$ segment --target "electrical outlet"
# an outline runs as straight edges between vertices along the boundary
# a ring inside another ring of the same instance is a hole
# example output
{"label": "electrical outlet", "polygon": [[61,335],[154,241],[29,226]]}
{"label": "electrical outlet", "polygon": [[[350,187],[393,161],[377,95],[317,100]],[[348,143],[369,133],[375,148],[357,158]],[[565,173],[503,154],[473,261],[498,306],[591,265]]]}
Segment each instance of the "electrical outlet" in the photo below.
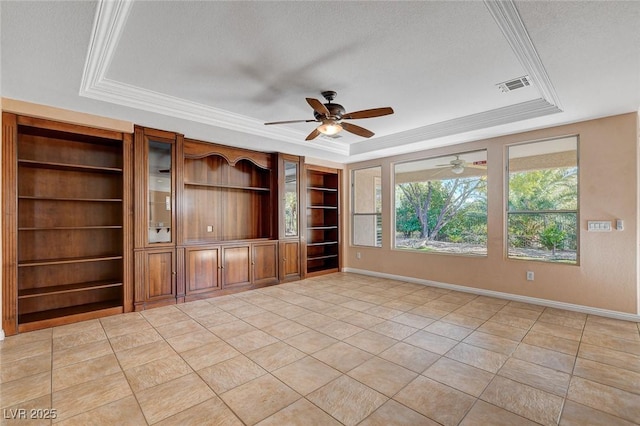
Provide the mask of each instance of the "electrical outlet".
{"label": "electrical outlet", "polygon": [[357,259],[361,259],[361,252],[356,252],[356,257]]}
{"label": "electrical outlet", "polygon": [[207,227],[207,232],[213,232],[213,226],[209,225]]}
{"label": "electrical outlet", "polygon": [[526,279],[529,281],[534,281],[534,272],[532,271],[527,271],[526,274]]}

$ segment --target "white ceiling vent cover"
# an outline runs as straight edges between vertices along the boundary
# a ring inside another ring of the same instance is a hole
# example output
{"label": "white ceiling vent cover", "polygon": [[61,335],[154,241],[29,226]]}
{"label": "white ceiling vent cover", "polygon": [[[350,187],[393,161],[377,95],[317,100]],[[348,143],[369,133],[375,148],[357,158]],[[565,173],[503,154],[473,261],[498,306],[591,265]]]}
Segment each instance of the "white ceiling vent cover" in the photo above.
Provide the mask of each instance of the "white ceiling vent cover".
{"label": "white ceiling vent cover", "polygon": [[498,88],[505,93],[510,92],[514,90],[529,86],[531,86],[531,81],[529,76],[523,76],[518,78],[507,81],[497,84]]}

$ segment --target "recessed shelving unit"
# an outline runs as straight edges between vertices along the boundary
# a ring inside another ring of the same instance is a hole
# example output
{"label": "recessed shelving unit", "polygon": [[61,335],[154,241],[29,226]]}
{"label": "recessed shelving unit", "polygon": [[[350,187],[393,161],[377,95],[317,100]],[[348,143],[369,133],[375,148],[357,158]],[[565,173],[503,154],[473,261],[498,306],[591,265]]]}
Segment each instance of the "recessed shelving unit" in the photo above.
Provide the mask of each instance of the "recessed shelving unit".
{"label": "recessed shelving unit", "polygon": [[218,150],[215,145],[209,145],[208,151],[202,152],[207,146],[190,140],[186,145],[184,163],[184,194],[186,205],[190,206],[190,213],[184,224],[184,233],[186,242],[193,243],[273,238],[274,233],[273,224],[274,216],[272,187],[273,177],[271,166],[267,167],[267,153],[257,160],[243,157],[242,151],[232,161],[227,157],[235,153],[227,149]]}
{"label": "recessed shelving unit", "polygon": [[340,266],[339,251],[340,242],[339,233],[339,183],[340,179],[338,171],[324,168],[306,167],[306,194],[307,198],[306,209],[307,236],[306,247],[306,268],[307,276],[338,271]]}
{"label": "recessed shelving unit", "polygon": [[17,300],[15,315],[18,330],[25,331],[124,311],[125,245],[124,137],[121,133],[104,131],[25,117],[6,115],[14,125],[12,135],[5,135],[4,141],[12,142],[13,179],[15,186],[12,194],[17,214],[12,224],[16,247],[15,254],[15,296]]}

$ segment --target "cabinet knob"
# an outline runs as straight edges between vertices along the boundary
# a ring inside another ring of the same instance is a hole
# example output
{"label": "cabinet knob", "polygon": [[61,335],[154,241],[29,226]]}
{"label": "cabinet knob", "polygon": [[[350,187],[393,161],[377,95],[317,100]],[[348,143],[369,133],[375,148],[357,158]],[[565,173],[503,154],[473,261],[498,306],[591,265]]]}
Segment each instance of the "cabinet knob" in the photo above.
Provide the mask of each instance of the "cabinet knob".
{"label": "cabinet knob", "polygon": [[177,274],[174,270],[172,273],[172,275],[176,275]]}

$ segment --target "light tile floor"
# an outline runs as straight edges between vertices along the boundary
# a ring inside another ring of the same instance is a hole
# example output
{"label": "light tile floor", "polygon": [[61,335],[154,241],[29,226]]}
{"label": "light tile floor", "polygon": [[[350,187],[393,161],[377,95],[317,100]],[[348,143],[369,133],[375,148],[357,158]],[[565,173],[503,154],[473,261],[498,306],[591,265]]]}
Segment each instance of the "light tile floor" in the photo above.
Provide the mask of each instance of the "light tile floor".
{"label": "light tile floor", "polygon": [[[121,425],[161,424],[166,425],[437,425],[627,425],[640,423],[640,324],[378,278],[339,273],[238,294],[63,326],[9,337],[0,343],[0,404],[2,408],[2,424]],[[28,419],[55,414],[55,420]]]}

